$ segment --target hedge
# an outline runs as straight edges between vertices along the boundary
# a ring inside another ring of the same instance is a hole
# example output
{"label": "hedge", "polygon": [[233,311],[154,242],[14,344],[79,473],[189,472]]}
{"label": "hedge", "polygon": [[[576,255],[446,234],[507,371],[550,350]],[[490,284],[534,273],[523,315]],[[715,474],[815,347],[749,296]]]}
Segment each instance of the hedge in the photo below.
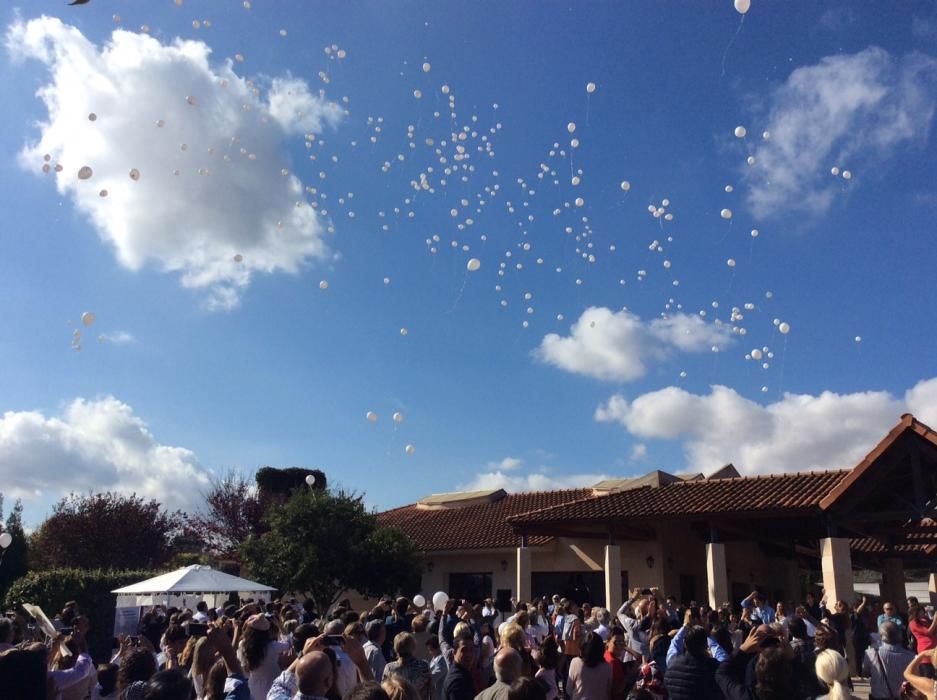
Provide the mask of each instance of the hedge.
{"label": "hedge", "polygon": [[288,496],[295,490],[299,488],[309,488],[305,481],[307,476],[312,475],[315,480],[313,489],[324,490],[327,486],[326,476],[321,470],[298,467],[294,467],[279,469],[267,466],[256,471],[255,479],[259,490],[261,494],[272,495]]}
{"label": "hedge", "polygon": [[143,570],[129,571],[60,569],[31,572],[13,582],[6,594],[4,609],[9,610],[23,603],[32,603],[40,606],[50,619],[63,609],[65,602],[72,600],[76,601],[82,613],[90,618],[92,625],[88,641],[90,651],[96,663],[108,662],[112,644],[116,599],[112,590],[150,578],[164,572]]}

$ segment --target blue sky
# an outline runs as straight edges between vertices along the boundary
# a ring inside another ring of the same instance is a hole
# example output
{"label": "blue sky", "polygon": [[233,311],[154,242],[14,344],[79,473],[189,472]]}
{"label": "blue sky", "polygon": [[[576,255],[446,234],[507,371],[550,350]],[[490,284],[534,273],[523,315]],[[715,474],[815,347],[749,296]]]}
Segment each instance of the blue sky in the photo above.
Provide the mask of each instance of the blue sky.
{"label": "blue sky", "polygon": [[[0,343],[0,482],[5,495],[24,497],[28,522],[37,523],[62,491],[119,488],[192,508],[211,471],[293,465],[316,466],[381,509],[461,487],[551,488],[650,470],[707,470],[730,460],[747,473],[851,466],[907,410],[937,422],[932,242],[937,211],[933,117],[937,96],[937,17],[931,4],[788,4],[755,0],[743,22],[730,3],[327,3],[254,1],[118,3],[94,0],[82,8],[38,0],[2,12],[7,44],[0,70],[7,103],[0,132],[0,196],[5,214]],[[45,152],[63,172],[41,173]],[[70,347],[74,329],[84,330],[79,352]],[[79,320],[85,310],[97,315],[90,329]],[[93,168],[92,179],[76,178],[82,164]]]}

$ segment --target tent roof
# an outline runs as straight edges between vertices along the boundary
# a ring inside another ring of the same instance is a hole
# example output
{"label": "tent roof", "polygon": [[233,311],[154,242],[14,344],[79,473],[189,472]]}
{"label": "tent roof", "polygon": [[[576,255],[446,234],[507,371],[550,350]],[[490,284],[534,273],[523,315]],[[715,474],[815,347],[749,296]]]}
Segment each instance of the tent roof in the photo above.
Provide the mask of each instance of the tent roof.
{"label": "tent roof", "polygon": [[275,591],[274,588],[222,572],[203,565],[192,565],[111,591],[117,594],[140,594],[184,592],[197,593],[246,592]]}

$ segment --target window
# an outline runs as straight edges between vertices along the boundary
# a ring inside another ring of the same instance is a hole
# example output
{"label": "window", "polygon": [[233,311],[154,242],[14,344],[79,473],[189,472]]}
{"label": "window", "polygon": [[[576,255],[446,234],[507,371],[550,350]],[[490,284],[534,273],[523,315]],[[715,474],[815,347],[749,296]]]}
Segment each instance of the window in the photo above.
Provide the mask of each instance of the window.
{"label": "window", "polygon": [[466,599],[473,603],[479,603],[492,596],[492,573],[487,571],[482,573],[451,573],[449,577],[449,593],[452,598],[459,599]]}

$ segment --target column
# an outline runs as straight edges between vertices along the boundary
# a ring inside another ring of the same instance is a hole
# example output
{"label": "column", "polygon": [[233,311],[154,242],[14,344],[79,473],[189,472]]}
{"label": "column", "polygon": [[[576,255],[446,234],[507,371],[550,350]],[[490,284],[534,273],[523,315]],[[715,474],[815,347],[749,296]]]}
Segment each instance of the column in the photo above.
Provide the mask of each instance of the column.
{"label": "column", "polygon": [[528,547],[517,547],[516,588],[515,594],[518,602],[530,602],[532,591],[531,551]]}
{"label": "column", "polygon": [[725,545],[721,543],[706,543],[706,555],[708,599],[710,607],[717,611],[729,598],[729,592],[725,552]]}
{"label": "column", "polygon": [[929,577],[929,593],[930,601],[932,605],[937,605],[937,574],[932,573]]}
{"label": "column", "polygon": [[894,557],[886,557],[883,562],[882,581],[880,592],[883,602],[892,602],[899,610],[906,611],[906,600],[904,571],[902,558]]}
{"label": "column", "polygon": [[621,553],[619,545],[605,545],[604,567],[605,583],[605,595],[606,607],[614,615],[622,603]]}
{"label": "column", "polygon": [[838,600],[853,604],[854,593],[853,576],[851,564],[851,555],[848,538],[829,537],[820,540],[820,545],[823,581],[828,606],[831,611]]}

